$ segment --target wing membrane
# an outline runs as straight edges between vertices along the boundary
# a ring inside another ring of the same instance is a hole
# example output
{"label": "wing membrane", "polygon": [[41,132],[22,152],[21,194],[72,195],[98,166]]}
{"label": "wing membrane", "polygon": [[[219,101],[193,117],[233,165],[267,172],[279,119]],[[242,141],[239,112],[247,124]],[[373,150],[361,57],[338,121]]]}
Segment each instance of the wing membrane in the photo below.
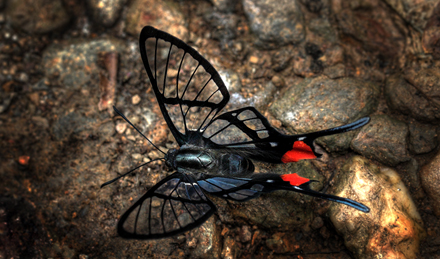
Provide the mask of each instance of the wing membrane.
{"label": "wing membrane", "polygon": [[312,159],[322,156],[316,152],[313,143],[316,138],[324,136],[336,134],[356,129],[368,123],[370,118],[366,117],[349,124],[334,128],[321,131],[304,134],[294,135],[286,135],[279,132],[271,126],[267,119],[253,107],[244,108],[224,113],[216,117],[207,127],[203,133],[203,137],[213,142],[213,148],[232,148],[239,153],[241,151],[251,158],[261,161],[273,163],[279,163],[296,162],[303,159]]}
{"label": "wing membrane", "polygon": [[220,76],[210,63],[195,50],[182,41],[166,33],[147,26],[142,31],[140,37],[140,49],[142,59],[163,115],[169,127],[180,146],[188,142],[188,131],[194,131],[199,132],[203,128],[207,126],[214,117],[227,103],[229,99],[229,94]]}
{"label": "wing membrane", "polygon": [[237,201],[246,201],[257,197],[262,193],[272,192],[278,190],[285,190],[297,192],[323,199],[347,205],[364,212],[368,212],[371,210],[368,207],[360,203],[350,199],[328,194],[318,192],[311,189],[309,185],[313,181],[300,176],[296,174],[279,175],[275,174],[256,174],[251,178],[230,178],[214,176],[206,176],[205,178],[198,181],[199,185],[207,192],[211,194],[225,199],[229,199]]}
{"label": "wing membrane", "polygon": [[216,210],[215,206],[204,194],[196,182],[191,180],[188,176],[180,173],[176,173],[161,181],[152,188],[123,214],[118,224],[118,233],[121,237],[130,238],[143,239],[164,238],[184,232],[196,227],[205,222]]}

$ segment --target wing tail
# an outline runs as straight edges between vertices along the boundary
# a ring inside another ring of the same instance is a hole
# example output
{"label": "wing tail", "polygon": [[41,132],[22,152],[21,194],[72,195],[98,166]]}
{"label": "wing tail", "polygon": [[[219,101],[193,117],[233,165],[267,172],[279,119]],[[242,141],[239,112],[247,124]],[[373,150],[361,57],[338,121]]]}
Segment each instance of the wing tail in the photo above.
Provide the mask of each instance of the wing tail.
{"label": "wing tail", "polygon": [[292,191],[327,200],[347,205],[363,212],[367,212],[371,211],[368,207],[360,203],[350,199],[328,194],[318,192],[310,189],[310,183],[315,181],[304,177],[302,177],[295,173],[291,174],[280,175],[274,174],[256,174],[251,177],[253,178],[231,178],[206,175],[204,179],[197,180],[202,189],[211,194],[223,198],[238,201],[246,201],[257,197],[262,193],[267,193],[279,190],[283,190]]}
{"label": "wing tail", "polygon": [[291,148],[282,155],[281,160],[283,163],[296,162],[300,160],[307,159],[312,159],[317,158],[321,156],[321,154],[317,153],[314,146],[314,142],[317,138],[351,131],[359,128],[365,125],[370,121],[370,117],[364,117],[354,122],[341,126],[337,127],[316,132],[309,133],[290,137],[290,142]]}

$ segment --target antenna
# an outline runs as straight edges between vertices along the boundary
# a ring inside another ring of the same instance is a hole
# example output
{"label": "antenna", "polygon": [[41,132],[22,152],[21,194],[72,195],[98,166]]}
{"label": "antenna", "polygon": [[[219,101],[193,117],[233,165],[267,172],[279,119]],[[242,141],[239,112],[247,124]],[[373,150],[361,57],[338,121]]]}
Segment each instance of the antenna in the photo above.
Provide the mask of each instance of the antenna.
{"label": "antenna", "polygon": [[100,188],[104,188],[103,187],[110,184],[123,177],[124,177],[129,174],[135,170],[137,170],[139,168],[152,162],[164,159],[165,158],[157,158],[159,159],[155,159],[140,165],[136,167],[128,172],[113,179],[109,181],[104,183],[105,184],[102,184]]}
{"label": "antenna", "polygon": [[140,134],[154,147],[158,150],[165,155],[167,154],[160,149],[147,138],[144,134],[140,132],[140,130],[131,123],[115,106],[113,106],[114,109],[117,114],[119,115],[128,123]]}

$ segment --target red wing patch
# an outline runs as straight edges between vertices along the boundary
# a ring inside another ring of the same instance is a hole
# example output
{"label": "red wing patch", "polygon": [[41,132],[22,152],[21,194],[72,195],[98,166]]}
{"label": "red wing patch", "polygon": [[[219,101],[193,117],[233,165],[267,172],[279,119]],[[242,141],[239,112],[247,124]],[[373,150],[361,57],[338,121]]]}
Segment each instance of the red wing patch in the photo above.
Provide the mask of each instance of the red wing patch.
{"label": "red wing patch", "polygon": [[307,159],[312,159],[316,158],[316,156],[312,150],[307,144],[302,141],[295,141],[293,147],[293,149],[285,153],[281,159],[282,163],[296,162],[300,160]]}
{"label": "red wing patch", "polygon": [[309,179],[302,177],[295,173],[291,174],[289,174],[281,175],[282,180],[289,182],[293,186],[299,186],[310,181]]}

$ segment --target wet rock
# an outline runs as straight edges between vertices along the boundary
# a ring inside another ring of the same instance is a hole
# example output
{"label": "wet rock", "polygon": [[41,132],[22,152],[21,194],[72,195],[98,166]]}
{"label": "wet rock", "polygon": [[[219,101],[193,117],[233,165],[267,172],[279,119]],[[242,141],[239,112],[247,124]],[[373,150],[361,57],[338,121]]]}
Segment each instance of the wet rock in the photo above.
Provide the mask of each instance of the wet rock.
{"label": "wet rock", "polygon": [[188,234],[190,236],[186,239],[190,241],[196,238],[196,244],[194,249],[191,255],[196,258],[217,258],[220,256],[221,248],[221,241],[220,237],[221,231],[220,227],[216,225],[217,218],[215,216],[211,216],[207,221],[198,228]]}
{"label": "wet rock", "polygon": [[[440,59],[440,22],[438,18],[440,15],[440,4],[439,2],[433,11],[431,16],[428,20],[425,28],[424,29],[422,39],[422,45],[425,52],[430,53],[432,54],[435,59]],[[431,10],[427,12],[431,12]]]}
{"label": "wet rock", "polygon": [[250,24],[250,28],[258,39],[256,43],[259,46],[263,48],[274,48],[290,44],[300,43],[305,37],[303,14],[297,1],[281,0],[283,1],[267,0],[243,0],[243,7]]}
{"label": "wet rock", "polygon": [[422,121],[429,121],[431,122],[440,121],[440,69],[434,67],[432,68],[427,68],[416,71],[409,69],[403,74],[397,74],[388,78],[385,87],[385,95],[389,106],[393,109],[405,114],[407,114],[416,119]]}
{"label": "wet rock", "polygon": [[[291,228],[304,226],[305,225],[310,225],[313,218],[312,204],[314,201],[312,197],[289,191],[277,191],[251,200],[244,203],[234,203],[235,206],[231,208],[233,216],[232,221],[238,218],[242,218],[251,224],[264,227],[270,229],[275,228],[281,231],[286,231]],[[318,181],[311,184],[312,190],[319,190],[323,187],[324,177],[320,175],[309,161],[305,160],[299,162],[281,166],[275,166],[268,169],[261,169],[262,172],[270,171],[270,173],[282,174],[286,174],[294,172],[304,177]],[[224,222],[230,219],[223,219]]]}
{"label": "wet rock", "polygon": [[68,13],[63,5],[63,1],[57,0],[53,1],[39,0],[26,0],[22,1],[8,1],[6,13],[9,20],[12,26],[30,33],[39,34],[46,33],[63,28],[67,25],[70,19],[70,14]]}
{"label": "wet rock", "polygon": [[394,166],[402,162],[408,161],[410,157],[407,150],[407,138],[409,131],[407,125],[403,122],[392,118],[386,115],[373,115],[369,123],[360,129],[360,130],[356,137],[352,140],[351,145],[353,150],[369,158],[372,158],[384,164]]}
{"label": "wet rock", "polygon": [[421,32],[424,29],[429,18],[434,14],[434,10],[438,2],[434,0],[420,1],[405,1],[405,2],[390,0],[385,0],[385,2],[395,10],[405,21],[409,23]]}
{"label": "wet rock", "polygon": [[86,3],[91,13],[92,18],[94,22],[101,25],[106,27],[110,27],[114,25],[116,21],[119,17],[122,9],[122,7],[126,0],[87,0]]}
{"label": "wet rock", "polygon": [[131,3],[127,13],[127,24],[126,31],[133,36],[138,36],[144,26],[149,25],[161,30],[163,30],[180,39],[186,41],[188,34],[187,24],[183,15],[177,3],[167,0],[163,1],[145,0],[136,0]]}
{"label": "wet rock", "polygon": [[122,51],[126,46],[122,41],[114,39],[96,39],[94,40],[78,40],[73,42],[67,41],[49,46],[43,54],[42,63],[45,75],[53,84],[60,84],[69,87],[79,88],[89,83],[92,77],[98,69],[97,60],[98,62],[98,53],[110,51]]}
{"label": "wet rock", "polygon": [[409,146],[410,150],[416,154],[420,154],[427,153],[431,151],[436,148],[438,144],[436,131],[433,126],[424,124],[420,124],[416,122],[413,122],[409,124],[410,139],[409,137]]}
{"label": "wet rock", "polygon": [[433,205],[435,214],[440,218],[440,153],[437,154],[429,163],[422,167],[420,172],[420,176],[423,188],[431,199],[432,205]]}
{"label": "wet rock", "polygon": [[336,229],[344,238],[346,247],[353,252],[357,258],[373,258],[377,257],[388,258],[417,258],[420,242],[425,236],[422,220],[410,195],[397,173],[392,169],[384,167],[380,168],[370,163],[364,158],[356,156],[349,160],[341,170],[340,176],[341,180],[337,183],[335,195],[351,198],[366,205],[372,210],[368,213],[364,213],[347,206],[333,203],[329,209],[330,218]]}
{"label": "wet rock", "polygon": [[[332,80],[322,76],[303,80],[298,84],[291,86],[279,99],[274,101],[273,105],[268,109],[274,116],[295,133],[306,133],[330,128],[343,125],[365,116],[373,112],[377,105],[377,99],[379,95],[379,91],[378,86],[372,83],[351,78],[344,78]],[[354,132],[345,133],[318,139],[318,143],[324,145],[327,150],[332,152],[344,150],[348,149]]]}

